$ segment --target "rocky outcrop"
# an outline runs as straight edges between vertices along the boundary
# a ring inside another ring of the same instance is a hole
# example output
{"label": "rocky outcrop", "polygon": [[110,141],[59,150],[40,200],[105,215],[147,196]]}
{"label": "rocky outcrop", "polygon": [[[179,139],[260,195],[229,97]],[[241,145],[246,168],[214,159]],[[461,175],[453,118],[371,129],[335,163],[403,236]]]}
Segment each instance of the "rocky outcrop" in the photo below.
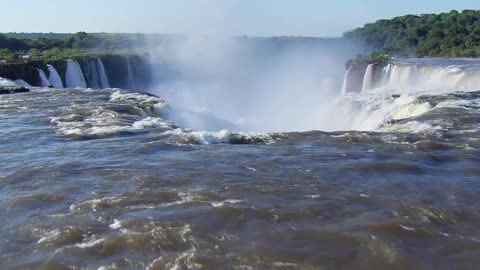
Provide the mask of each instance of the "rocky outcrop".
{"label": "rocky outcrop", "polygon": [[0,95],[5,94],[22,93],[28,92],[31,91],[27,88],[22,86],[18,87],[0,87]]}

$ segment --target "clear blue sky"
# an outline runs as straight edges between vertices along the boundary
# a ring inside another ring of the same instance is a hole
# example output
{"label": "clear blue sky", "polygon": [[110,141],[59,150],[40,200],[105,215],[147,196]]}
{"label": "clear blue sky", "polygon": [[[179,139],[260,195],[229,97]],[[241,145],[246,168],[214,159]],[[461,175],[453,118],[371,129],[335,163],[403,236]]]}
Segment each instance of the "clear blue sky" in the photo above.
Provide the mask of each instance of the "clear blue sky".
{"label": "clear blue sky", "polygon": [[454,9],[480,9],[480,0],[271,0],[101,0],[0,0],[1,14],[0,32],[125,32],[182,33],[267,36],[276,35],[322,36],[327,37],[339,36],[345,31],[382,18],[389,18],[400,15],[444,12]]}

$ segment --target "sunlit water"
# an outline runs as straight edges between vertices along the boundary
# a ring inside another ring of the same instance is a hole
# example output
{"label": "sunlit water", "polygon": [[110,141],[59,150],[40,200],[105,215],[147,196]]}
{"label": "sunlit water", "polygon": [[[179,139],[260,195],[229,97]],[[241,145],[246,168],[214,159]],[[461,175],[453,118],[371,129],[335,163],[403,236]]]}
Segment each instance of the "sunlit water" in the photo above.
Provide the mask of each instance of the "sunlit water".
{"label": "sunlit water", "polygon": [[168,119],[171,109],[165,101],[154,96],[117,90],[69,90],[35,89],[30,93],[0,96],[0,269],[477,269],[480,262],[480,184],[480,92],[442,94],[431,96],[384,98],[386,113],[367,103],[357,104],[362,97],[347,96],[342,103],[359,105],[366,116],[355,114],[355,125],[371,131],[279,133],[242,133],[193,131]]}

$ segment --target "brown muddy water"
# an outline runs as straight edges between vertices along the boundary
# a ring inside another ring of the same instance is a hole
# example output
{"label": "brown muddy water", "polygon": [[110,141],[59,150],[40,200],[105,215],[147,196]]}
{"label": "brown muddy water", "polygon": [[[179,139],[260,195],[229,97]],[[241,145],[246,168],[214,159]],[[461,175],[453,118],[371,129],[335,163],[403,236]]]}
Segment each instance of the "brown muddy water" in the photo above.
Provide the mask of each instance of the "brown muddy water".
{"label": "brown muddy water", "polygon": [[411,102],[430,105],[429,109],[416,116],[386,123],[374,131],[262,133],[245,133],[196,131],[180,127],[168,118],[169,106],[161,99],[150,95],[114,90],[58,90],[36,89],[30,93],[0,96],[0,269],[389,269],[480,269],[480,263],[480,96],[479,92],[421,96]]}

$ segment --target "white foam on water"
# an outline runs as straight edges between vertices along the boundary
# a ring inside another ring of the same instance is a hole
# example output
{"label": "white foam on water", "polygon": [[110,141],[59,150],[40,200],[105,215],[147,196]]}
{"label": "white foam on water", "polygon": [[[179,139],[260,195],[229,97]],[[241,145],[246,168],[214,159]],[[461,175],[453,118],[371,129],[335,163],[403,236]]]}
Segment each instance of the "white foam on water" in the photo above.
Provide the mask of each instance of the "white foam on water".
{"label": "white foam on water", "polygon": [[102,197],[104,198],[99,198],[88,200],[70,205],[70,209],[71,213],[74,213],[79,212],[83,210],[90,210],[94,212],[98,211],[98,206],[104,204],[108,205],[112,205],[117,204],[121,202],[123,198],[117,197]]}
{"label": "white foam on water", "polygon": [[376,95],[372,94],[368,95],[348,94],[340,101],[339,108],[336,115],[334,116],[337,120],[337,126],[342,130],[377,131],[386,123],[390,120],[397,120],[415,117],[429,112],[432,108],[430,104],[426,102],[420,102],[416,96],[405,95],[395,98],[390,95]]}
{"label": "white foam on water", "polygon": [[0,87],[18,87],[19,85],[13,81],[5,78],[0,77]]}
{"label": "white foam on water", "polygon": [[395,120],[409,118],[421,115],[431,110],[432,108],[430,104],[426,102],[420,103],[416,97],[406,95],[402,95],[402,96],[396,99],[393,105],[393,109],[390,113],[390,117]]}
{"label": "white foam on water", "polygon": [[72,114],[58,117],[52,117],[51,122],[56,129],[57,133],[69,136],[104,136],[117,134],[125,132],[136,132],[154,128],[162,128],[171,129],[175,127],[174,123],[159,117],[148,116],[141,108],[137,106],[151,107],[156,114],[159,114],[169,106],[160,98],[138,93],[123,93],[118,91],[111,94],[110,102],[127,102],[127,106],[131,106],[141,112],[144,118],[133,122],[126,116],[122,114],[103,107],[91,110],[87,115]]}
{"label": "white foam on water", "polygon": [[221,207],[222,207],[226,204],[237,204],[242,202],[244,201],[233,199],[229,199],[219,202],[210,202],[211,205],[216,208]]}
{"label": "white foam on water", "polygon": [[480,107],[480,99],[468,100],[461,99],[457,100],[448,99],[437,104],[434,108],[435,109],[448,108],[463,108],[465,109],[473,107]]}
{"label": "white foam on water", "polygon": [[150,105],[154,106],[156,110],[160,113],[164,112],[165,109],[169,109],[167,104],[162,98],[151,95],[143,94],[145,93],[131,92],[115,91],[115,92],[111,94],[110,99],[111,102],[120,101],[128,101],[140,104],[141,105]]}
{"label": "white foam on water", "polygon": [[123,224],[123,222],[119,220],[115,219],[114,221],[115,222],[111,224],[108,226],[112,229],[117,230],[121,228]]}
{"label": "white foam on water", "polygon": [[386,125],[380,129],[379,130],[379,131],[388,132],[395,132],[416,133],[427,133],[432,132],[439,131],[443,129],[441,126],[437,126],[430,124],[417,121],[408,121],[408,122],[390,125]]}
{"label": "white foam on water", "polygon": [[234,133],[227,130],[222,130],[217,132],[203,131],[194,131],[187,129],[182,129],[180,128],[165,132],[165,134],[174,138],[178,145],[190,145],[195,144],[206,145],[215,144],[230,143],[236,139],[242,139],[246,141],[252,140],[253,141],[258,140],[262,141],[266,143],[271,143],[275,141],[269,133],[256,133],[252,132],[244,133],[245,132]]}
{"label": "white foam on water", "polygon": [[87,242],[79,243],[72,246],[74,247],[82,249],[93,247],[98,245],[106,241],[106,239],[102,238],[98,239],[93,239]]}
{"label": "white foam on water", "polygon": [[133,123],[132,128],[135,129],[141,130],[149,128],[166,128],[171,129],[174,127],[174,123],[165,120],[161,118],[153,117],[148,117],[141,120],[137,121]]}
{"label": "white foam on water", "polygon": [[41,244],[42,243],[54,241],[56,239],[60,236],[61,236],[61,231],[58,229],[56,229],[45,233],[44,234],[37,242],[37,244]]}

